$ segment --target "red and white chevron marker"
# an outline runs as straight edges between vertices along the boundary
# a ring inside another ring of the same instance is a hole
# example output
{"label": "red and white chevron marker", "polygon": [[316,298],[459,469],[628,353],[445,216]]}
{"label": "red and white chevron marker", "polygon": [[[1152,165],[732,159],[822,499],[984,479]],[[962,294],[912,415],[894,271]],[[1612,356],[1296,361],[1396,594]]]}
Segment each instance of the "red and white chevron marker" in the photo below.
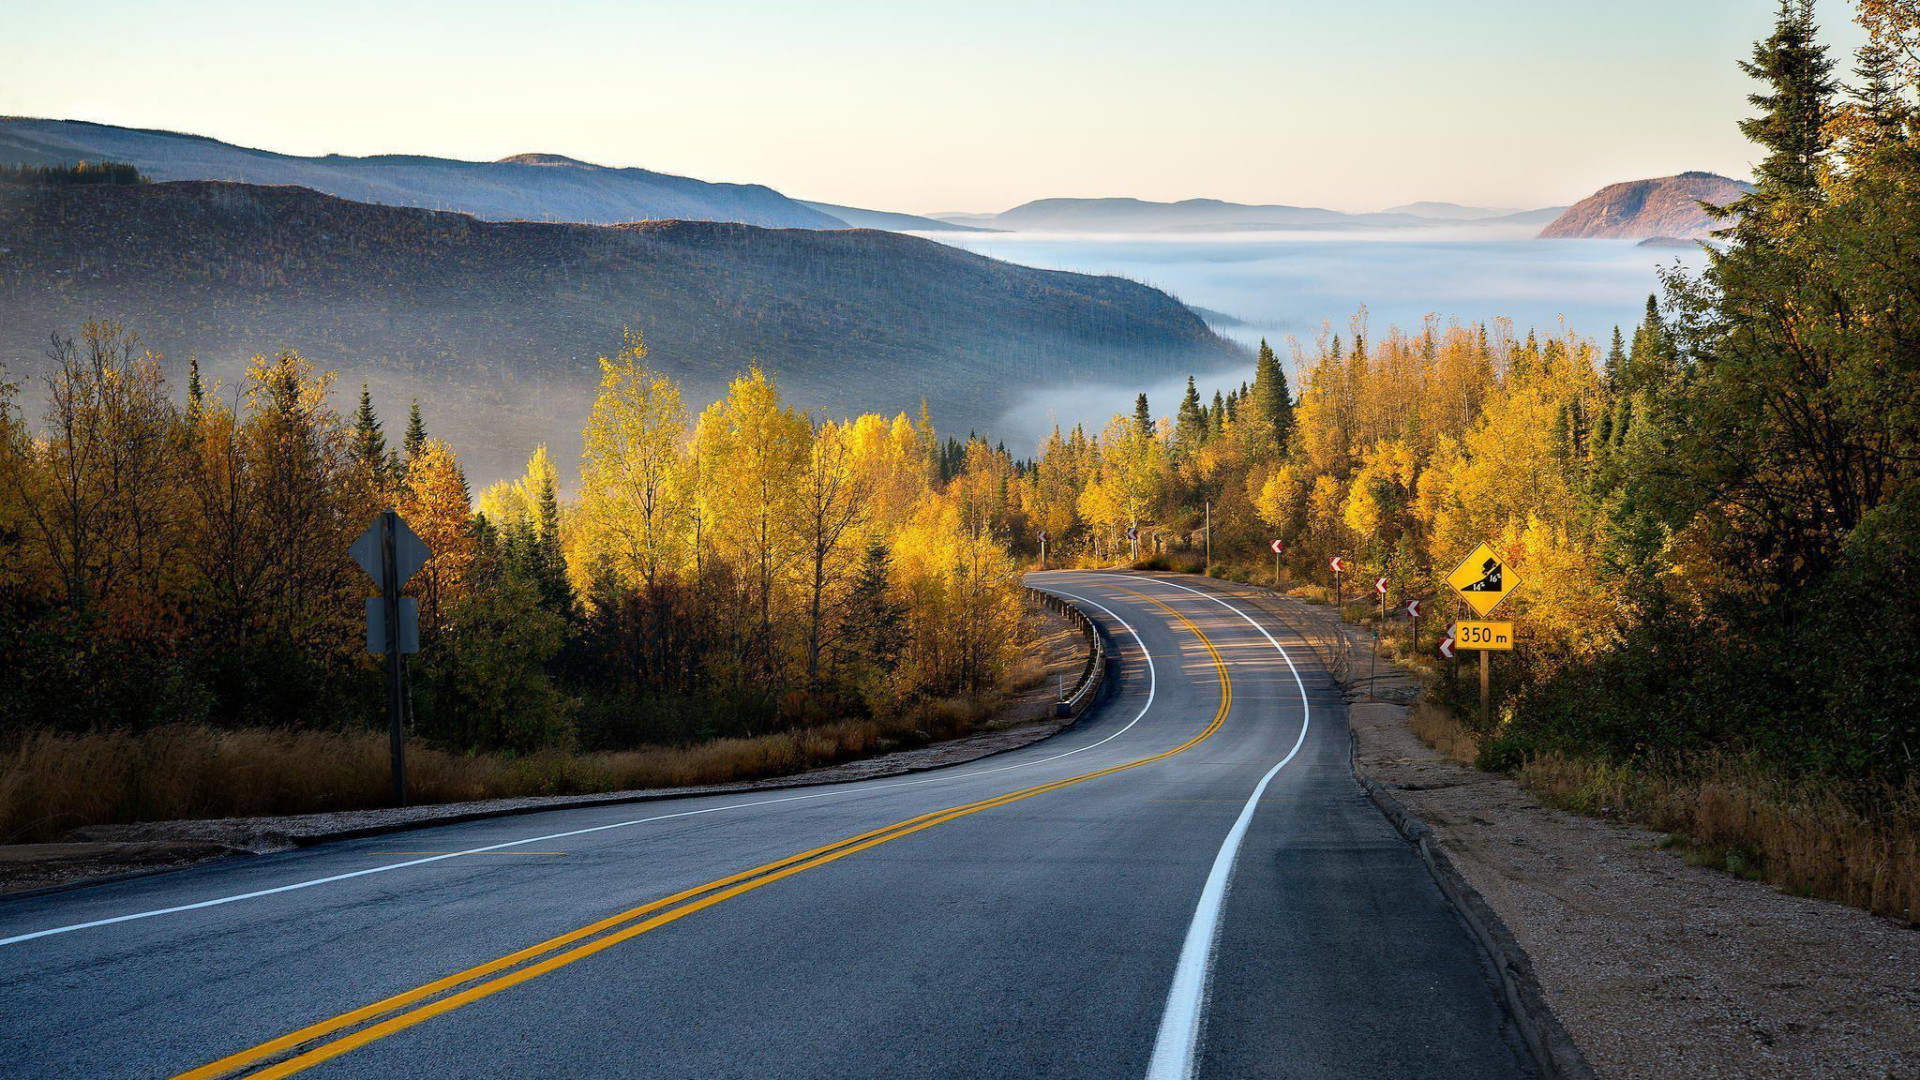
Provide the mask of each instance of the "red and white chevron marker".
{"label": "red and white chevron marker", "polygon": [[1383,596],[1387,594],[1389,580],[1386,576],[1376,577],[1375,589],[1377,593]]}
{"label": "red and white chevron marker", "polygon": [[1270,547],[1273,553],[1277,555],[1283,553],[1284,549],[1284,541],[1280,539],[1276,539],[1271,542]]}
{"label": "red and white chevron marker", "polygon": [[1442,639],[1438,647],[1439,655],[1444,659],[1450,660],[1454,658],[1455,638],[1450,630],[1447,636]]}
{"label": "red and white chevron marker", "polygon": [[1405,608],[1407,615],[1411,618],[1418,619],[1420,614],[1421,602],[1419,599],[1412,599],[1407,602]]}
{"label": "red and white chevron marker", "polygon": [[1329,559],[1329,564],[1333,572],[1337,574],[1342,572],[1347,568],[1344,559],[1338,556],[1335,556]]}

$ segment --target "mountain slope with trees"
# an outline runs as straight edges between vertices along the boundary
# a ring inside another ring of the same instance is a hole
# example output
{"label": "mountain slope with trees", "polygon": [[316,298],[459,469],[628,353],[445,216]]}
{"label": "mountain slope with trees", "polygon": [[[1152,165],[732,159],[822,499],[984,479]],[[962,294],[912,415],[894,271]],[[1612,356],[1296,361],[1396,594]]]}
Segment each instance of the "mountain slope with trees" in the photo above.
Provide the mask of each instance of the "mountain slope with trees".
{"label": "mountain slope with trees", "polygon": [[0,165],[70,165],[82,160],[125,162],[156,180],[224,180],[266,185],[295,185],[361,202],[462,211],[487,220],[550,220],[604,224],[659,219],[731,221],[764,226],[830,229],[846,228],[845,222],[761,185],[716,183],[633,168],[607,168],[552,154],[518,154],[496,162],[474,162],[415,155],[301,157],[237,146],[201,136],[73,121],[0,117]]}
{"label": "mountain slope with trees", "polygon": [[0,266],[0,357],[15,378],[44,370],[46,335],[106,315],[136,326],[178,380],[191,353],[209,373],[236,382],[247,355],[290,347],[353,381],[370,380],[383,398],[441,401],[442,431],[464,447],[476,476],[502,476],[536,442],[569,445],[585,414],[595,358],[617,348],[623,326],[644,334],[657,364],[682,382],[691,398],[710,401],[734,373],[755,362],[778,374],[790,395],[810,408],[916,410],[923,399],[956,428],[985,427],[1034,388],[1088,381],[1110,383],[1235,362],[1245,354],[1166,293],[1123,279],[1025,268],[913,237],[878,231],[769,230],[723,222],[653,222],[612,227],[476,220],[465,215],[354,203],[297,188],[186,182],[126,185],[0,185],[0,233],[9,252]]}

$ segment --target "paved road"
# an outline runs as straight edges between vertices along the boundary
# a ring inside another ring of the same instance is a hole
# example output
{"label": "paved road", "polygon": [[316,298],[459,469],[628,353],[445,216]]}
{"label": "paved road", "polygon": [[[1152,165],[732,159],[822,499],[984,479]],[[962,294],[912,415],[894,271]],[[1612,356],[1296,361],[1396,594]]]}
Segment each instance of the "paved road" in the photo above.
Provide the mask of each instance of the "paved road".
{"label": "paved road", "polygon": [[1119,689],[1072,731],[1020,751],[933,773],[833,787],[566,811],[425,829],[0,904],[0,1076],[28,1078],[209,1077],[1075,1077],[1498,1078],[1533,1075],[1496,1000],[1485,964],[1422,866],[1351,779],[1341,698],[1304,643],[1284,626],[1204,582],[1104,573],[1050,573],[1032,582],[1081,601],[1111,634],[1122,656]]}

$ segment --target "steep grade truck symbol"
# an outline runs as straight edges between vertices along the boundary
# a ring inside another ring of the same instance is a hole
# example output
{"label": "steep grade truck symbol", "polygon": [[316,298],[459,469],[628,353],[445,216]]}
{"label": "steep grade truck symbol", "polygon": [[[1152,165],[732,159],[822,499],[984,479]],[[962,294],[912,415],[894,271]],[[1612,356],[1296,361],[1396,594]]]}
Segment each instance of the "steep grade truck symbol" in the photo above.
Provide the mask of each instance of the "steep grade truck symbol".
{"label": "steep grade truck symbol", "polygon": [[1501,593],[1505,591],[1502,586],[1502,566],[1496,558],[1489,558],[1481,565],[1481,579],[1461,588],[1461,592],[1488,592]]}

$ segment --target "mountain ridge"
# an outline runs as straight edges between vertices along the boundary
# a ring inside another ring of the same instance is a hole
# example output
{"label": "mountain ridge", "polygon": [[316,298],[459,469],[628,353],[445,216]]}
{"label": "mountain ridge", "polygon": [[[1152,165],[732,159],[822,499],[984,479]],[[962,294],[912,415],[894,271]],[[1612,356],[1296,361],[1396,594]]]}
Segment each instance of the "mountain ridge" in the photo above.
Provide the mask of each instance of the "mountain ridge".
{"label": "mountain ridge", "polygon": [[[1243,232],[1265,230],[1510,226],[1529,225],[1552,218],[1544,209],[1511,211],[1433,203],[1417,203],[1376,212],[1352,213],[1317,207],[1282,204],[1246,204],[1211,198],[1158,202],[1129,197],[1054,197],[1032,200],[996,214],[944,213],[933,216],[951,223],[998,230],[1080,233],[1144,232],[1148,233]],[[1425,213],[1411,212],[1420,207],[1429,208]]]}
{"label": "mountain ridge", "polygon": [[763,185],[712,182],[642,169],[599,166],[554,154],[521,154],[489,163],[413,154],[297,156],[235,145],[203,135],[66,120],[0,117],[0,164],[70,164],[81,159],[124,161],[155,180],[227,180],[271,186],[294,185],[358,202],[466,212],[485,220],[566,220],[598,225],[657,219],[722,220],[772,227],[843,229],[847,224]]}
{"label": "mountain ridge", "polygon": [[680,380],[695,407],[752,363],[761,363],[780,378],[790,402],[837,412],[913,410],[926,399],[943,430],[991,430],[1011,406],[1038,388],[1089,383],[1115,384],[1244,362],[1246,354],[1171,295],[1128,280],[1017,266],[902,233],[868,230],[767,229],[738,223],[661,221],[613,225],[485,221],[467,214],[358,203],[296,187],[192,181],[38,188],[0,182],[0,358],[14,379],[42,374],[46,336],[97,318],[122,320],[166,356],[178,384],[186,357],[196,353],[208,374],[236,381],[249,355],[296,347],[349,384],[368,380],[384,402],[428,401],[434,430],[457,441],[477,483],[513,474],[533,444],[544,441],[569,461],[599,374],[594,358],[616,350],[623,325],[644,334],[654,363]]}

